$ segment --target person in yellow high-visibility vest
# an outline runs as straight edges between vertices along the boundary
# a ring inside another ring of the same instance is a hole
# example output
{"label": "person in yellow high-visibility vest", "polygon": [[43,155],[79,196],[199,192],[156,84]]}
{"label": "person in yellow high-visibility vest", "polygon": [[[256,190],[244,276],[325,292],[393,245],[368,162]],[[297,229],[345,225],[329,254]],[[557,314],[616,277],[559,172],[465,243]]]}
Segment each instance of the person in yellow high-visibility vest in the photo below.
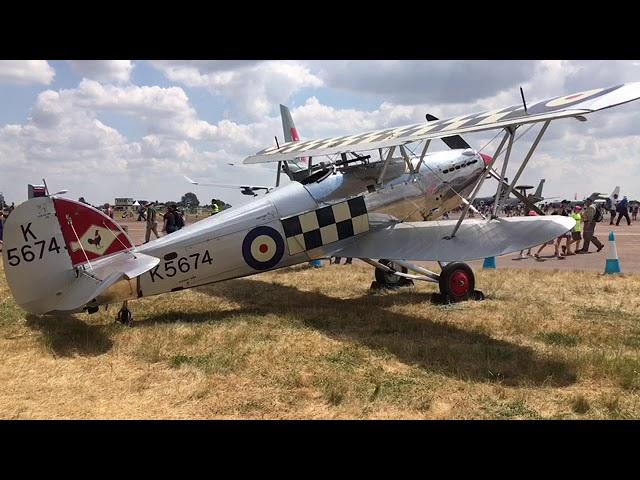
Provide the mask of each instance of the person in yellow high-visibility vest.
{"label": "person in yellow high-visibility vest", "polygon": [[215,214],[219,213],[220,210],[218,205],[216,202],[212,202],[211,205],[211,215],[215,215]]}
{"label": "person in yellow high-visibility vest", "polygon": [[[582,238],[582,206],[577,205],[569,216],[574,219],[576,223],[575,227],[571,230],[571,234],[572,238],[567,247],[566,255],[572,255],[576,253],[580,249],[580,245]],[[570,246],[575,242],[577,246],[574,248],[574,252],[572,254]]]}

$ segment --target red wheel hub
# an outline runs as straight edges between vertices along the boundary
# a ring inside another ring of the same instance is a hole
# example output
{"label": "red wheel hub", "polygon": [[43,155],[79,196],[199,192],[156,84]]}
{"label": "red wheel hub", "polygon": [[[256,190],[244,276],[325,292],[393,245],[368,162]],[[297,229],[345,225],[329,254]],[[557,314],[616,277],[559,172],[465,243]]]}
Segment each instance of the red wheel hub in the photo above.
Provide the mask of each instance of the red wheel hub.
{"label": "red wheel hub", "polygon": [[459,270],[455,270],[451,275],[449,281],[449,286],[452,293],[456,296],[463,296],[468,293],[470,282],[469,277],[465,271]]}

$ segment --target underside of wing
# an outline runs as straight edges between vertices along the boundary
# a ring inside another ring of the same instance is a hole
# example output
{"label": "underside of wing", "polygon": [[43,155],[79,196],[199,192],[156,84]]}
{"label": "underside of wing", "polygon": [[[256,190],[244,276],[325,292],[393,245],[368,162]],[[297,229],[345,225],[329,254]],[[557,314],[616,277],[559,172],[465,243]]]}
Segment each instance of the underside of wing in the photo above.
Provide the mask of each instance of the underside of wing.
{"label": "underside of wing", "polygon": [[406,126],[362,133],[362,134],[298,142],[290,142],[278,148],[274,147],[265,149],[245,159],[244,164],[275,162],[288,160],[302,156],[312,157],[360,151],[365,151],[401,145],[420,140],[449,137],[461,134],[575,116],[586,114],[632,101],[640,98],[640,81],[607,88],[600,88],[540,101],[527,106],[527,111],[522,104],[496,110]]}
{"label": "underside of wing", "polygon": [[575,225],[575,220],[569,217],[558,216],[546,217],[513,217],[490,220],[471,219],[463,221],[454,238],[445,239],[453,230],[457,220],[443,221],[398,223],[360,235],[357,239],[345,246],[338,246],[328,254],[348,257],[380,259],[426,261],[465,261],[507,254],[544,243],[565,233]]}

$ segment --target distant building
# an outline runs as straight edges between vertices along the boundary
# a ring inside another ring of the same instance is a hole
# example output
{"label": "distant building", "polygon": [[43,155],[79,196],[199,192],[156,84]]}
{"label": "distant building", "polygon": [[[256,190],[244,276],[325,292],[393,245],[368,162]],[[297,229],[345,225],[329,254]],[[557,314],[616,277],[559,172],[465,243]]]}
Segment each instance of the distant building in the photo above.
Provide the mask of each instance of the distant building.
{"label": "distant building", "polygon": [[28,184],[28,199],[30,199],[36,197],[42,197],[46,196],[46,189],[44,185],[38,185]]}
{"label": "distant building", "polygon": [[134,198],[115,198],[115,204],[114,202],[115,210],[124,210],[133,207],[134,202]]}

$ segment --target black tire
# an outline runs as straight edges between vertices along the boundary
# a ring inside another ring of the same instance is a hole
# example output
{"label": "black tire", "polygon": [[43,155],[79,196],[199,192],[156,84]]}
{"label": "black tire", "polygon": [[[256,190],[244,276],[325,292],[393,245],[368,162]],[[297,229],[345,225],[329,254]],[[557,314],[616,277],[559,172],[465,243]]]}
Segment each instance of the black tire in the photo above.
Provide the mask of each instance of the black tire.
{"label": "black tire", "polygon": [[118,316],[117,320],[124,325],[131,326],[132,324],[132,315],[130,310],[120,310],[118,314]]}
{"label": "black tire", "polygon": [[[390,289],[397,288],[407,285],[407,279],[388,272],[383,271],[382,269],[376,268],[375,273],[375,277],[379,287],[388,288]],[[386,259],[380,259],[379,262],[384,265],[389,266],[394,262]],[[407,273],[408,271],[406,267],[401,267],[400,269],[393,267],[394,269],[403,273]]]}
{"label": "black tire", "polygon": [[442,270],[439,281],[440,293],[451,301],[456,302],[462,301],[468,299],[473,294],[475,286],[475,278],[472,270],[467,264],[460,262],[454,262],[446,265]]}

